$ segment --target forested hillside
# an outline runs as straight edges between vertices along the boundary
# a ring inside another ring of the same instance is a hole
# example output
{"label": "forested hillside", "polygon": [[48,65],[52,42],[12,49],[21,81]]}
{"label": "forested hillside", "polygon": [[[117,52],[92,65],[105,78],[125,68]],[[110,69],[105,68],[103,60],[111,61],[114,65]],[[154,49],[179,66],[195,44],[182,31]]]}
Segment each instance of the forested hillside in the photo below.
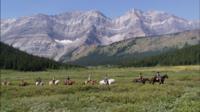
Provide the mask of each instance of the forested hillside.
{"label": "forested hillside", "polygon": [[[192,30],[188,31],[171,34],[146,37],[137,37],[133,39],[129,39],[114,43],[109,45],[101,46],[88,46],[86,47],[82,46],[81,49],[77,49],[77,53],[73,52],[71,54],[65,55],[62,57],[60,61],[67,62],[72,62],[77,64],[94,66],[92,65],[117,65],[128,61],[129,62],[133,62],[130,60],[137,60],[143,59],[147,57],[158,56],[156,55],[162,54],[166,52],[176,50],[186,47],[192,46],[200,44],[199,30]],[[71,61],[67,59],[72,56]]]}
{"label": "forested hillside", "polygon": [[187,46],[187,45],[181,49],[168,49],[167,51],[163,52],[154,52],[140,53],[136,53],[132,55],[127,55],[122,57],[110,56],[106,56],[92,55],[89,57],[84,57],[80,60],[73,62],[77,64],[88,65],[110,65],[129,66],[135,66],[140,67],[147,66],[166,65],[183,65],[200,64],[200,44],[197,45],[191,46]]}
{"label": "forested hillside", "polygon": [[200,64],[200,44],[192,46],[187,46],[179,50],[172,50],[162,54],[156,56],[148,57],[145,58],[140,60],[135,60],[123,62],[122,65],[127,66],[148,66],[165,65],[189,65]]}
{"label": "forested hillside", "polygon": [[[87,58],[83,60],[78,62],[79,63],[74,62],[73,64],[78,64],[78,63],[83,65],[112,65],[127,66],[131,66],[142,67],[146,66],[167,65],[185,65],[200,64],[200,44],[192,46],[185,46],[184,48],[180,49],[172,49],[166,52],[162,53],[153,53],[158,55],[153,56],[149,56],[151,55],[150,53],[144,54],[136,54],[131,56],[121,57],[100,57],[96,56],[90,57],[90,59]],[[24,71],[39,71],[49,69],[69,68],[76,67],[80,67],[80,66],[68,64],[65,64],[48,59],[31,55],[14,48],[0,42],[1,51],[0,54],[0,69],[12,69]]]}
{"label": "forested hillside", "polygon": [[14,48],[5,44],[1,42],[0,43],[0,69],[13,69],[23,71],[39,71],[49,69],[69,68],[74,67],[79,67],[75,65],[65,64],[53,61],[49,59],[44,58],[31,55]]}

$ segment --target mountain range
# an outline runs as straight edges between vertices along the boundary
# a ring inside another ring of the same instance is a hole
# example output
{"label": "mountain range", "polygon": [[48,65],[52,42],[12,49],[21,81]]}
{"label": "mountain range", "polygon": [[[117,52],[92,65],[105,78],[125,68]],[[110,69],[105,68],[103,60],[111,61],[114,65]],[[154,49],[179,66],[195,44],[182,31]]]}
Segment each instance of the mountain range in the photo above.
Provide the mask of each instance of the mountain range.
{"label": "mountain range", "polygon": [[73,57],[71,59],[74,64],[85,65],[110,65],[117,64],[117,65],[125,62],[129,62],[135,60],[142,60],[148,57],[156,56],[162,54],[172,51],[181,49],[187,47],[198,45],[200,45],[200,30],[189,30],[191,31],[186,31],[178,33],[168,34],[156,36],[142,37],[137,37],[117,42],[114,43],[109,45],[101,46],[85,46],[85,47],[83,51],[83,46],[80,50],[75,50],[79,52],[73,52],[68,54],[68,56],[64,55],[61,59],[62,61],[67,62],[66,57]]}
{"label": "mountain range", "polygon": [[[107,55],[118,55],[133,54],[137,52],[145,52],[161,50],[161,48],[178,46],[180,42],[182,44],[178,47],[181,47],[183,43],[193,44],[197,44],[199,41],[199,30],[195,30],[200,28],[199,21],[190,21],[162,11],[147,11],[145,12],[138,9],[131,9],[123,15],[119,17],[115,18],[110,18],[106,16],[102,13],[98,11],[93,10],[89,11],[80,11],[68,12],[55,15],[51,15],[39,14],[31,16],[16,18],[18,19],[1,19],[1,42],[3,42],[28,53],[39,56],[46,57],[59,61],[63,61],[66,62],[70,61],[74,61],[87,56],[93,52],[102,52],[107,53]],[[121,53],[117,53],[120,47],[119,46],[127,45],[131,48],[121,49]],[[176,33],[179,32],[185,32],[181,34],[177,34],[180,36],[173,37],[173,35],[166,35],[164,34],[169,34]],[[136,43],[137,45],[130,46],[129,42]],[[192,30],[194,31],[186,31],[188,30]],[[157,36],[159,35],[163,35],[165,36]],[[98,49],[104,49],[103,51]],[[168,37],[170,36],[170,40]],[[168,46],[164,46],[168,44]],[[118,46],[114,48],[114,46]]]}

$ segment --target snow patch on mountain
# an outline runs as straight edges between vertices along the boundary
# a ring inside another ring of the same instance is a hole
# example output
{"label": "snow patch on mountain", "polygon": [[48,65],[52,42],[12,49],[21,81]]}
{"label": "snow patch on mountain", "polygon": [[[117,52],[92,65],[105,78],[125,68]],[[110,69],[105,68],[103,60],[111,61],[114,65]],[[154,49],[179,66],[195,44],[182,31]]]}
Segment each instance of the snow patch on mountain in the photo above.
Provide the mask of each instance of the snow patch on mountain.
{"label": "snow patch on mountain", "polygon": [[70,44],[74,41],[68,40],[59,40],[55,39],[55,41],[62,44],[67,44],[65,45]]}

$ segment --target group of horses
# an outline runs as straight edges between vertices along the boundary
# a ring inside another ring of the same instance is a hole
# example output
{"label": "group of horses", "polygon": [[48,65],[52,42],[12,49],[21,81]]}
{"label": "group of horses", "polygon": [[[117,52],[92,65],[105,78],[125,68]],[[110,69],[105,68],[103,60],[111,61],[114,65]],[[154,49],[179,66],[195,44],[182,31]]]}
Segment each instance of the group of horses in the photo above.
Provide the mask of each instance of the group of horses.
{"label": "group of horses", "polygon": [[[49,83],[49,85],[58,85],[60,82],[60,80],[50,80]],[[72,85],[76,82],[75,81],[71,80],[64,80],[64,85]]]}
{"label": "group of horses", "polygon": [[[144,83],[148,82],[152,84],[156,83],[157,81],[160,84],[164,84],[165,79],[169,77],[168,76],[167,74],[164,75],[159,78],[161,79],[157,79],[157,77],[153,76],[155,77],[149,78],[141,78],[133,79],[132,82],[146,84]],[[102,85],[110,85],[116,82],[115,79],[107,79],[107,81],[103,80],[99,81],[99,84]],[[93,85],[98,84],[97,80],[87,80],[83,83],[84,85],[88,84]],[[50,80],[49,83],[49,85],[58,85],[62,82],[59,80],[57,80],[53,79],[55,80]],[[75,84],[75,81],[71,80],[66,80],[68,79],[64,80],[63,84],[66,85],[71,85]],[[35,85],[38,86],[43,86],[45,83],[41,80],[39,81],[35,81]],[[19,85],[20,86],[25,86],[30,85],[29,83],[23,80],[22,80]],[[10,82],[6,80],[4,80],[3,82],[2,80],[2,85],[11,85],[11,82]]]}
{"label": "group of horses", "polygon": [[[106,83],[105,80],[103,80],[99,81],[99,84],[102,85],[110,85],[114,83],[115,81],[115,79],[108,79]],[[84,85],[88,84],[93,85],[98,84],[98,81],[96,80],[88,80],[84,81],[83,85],[84,83]],[[49,83],[49,85],[56,85],[60,84],[61,81],[59,80],[50,80]],[[75,81],[73,80],[64,80],[64,83],[62,84],[67,85],[71,85],[75,84]],[[36,81],[36,86],[42,85],[45,83],[42,81]]]}
{"label": "group of horses", "polygon": [[168,75],[166,74],[162,76],[159,77],[161,78],[159,78],[155,76],[151,78],[138,78],[133,80],[133,82],[140,83],[146,84],[144,83],[149,82],[151,84],[157,83],[156,82],[160,84],[164,84],[165,79],[168,78]]}
{"label": "group of horses", "polygon": [[[108,83],[107,83],[103,80],[99,81],[99,84],[102,85],[109,85],[114,83],[116,81],[113,79],[108,79]],[[83,83],[84,85],[88,84],[93,85],[98,84],[97,80],[87,80]],[[48,84],[51,85],[58,85],[62,82],[59,80],[50,80]],[[63,84],[66,85],[71,85],[75,84],[75,81],[71,80],[64,80]],[[21,83],[20,81],[19,86],[27,86],[31,84],[23,80],[21,80]],[[44,81],[35,81],[35,85],[38,86],[43,86],[45,84]],[[12,85],[10,81],[6,80],[5,80],[0,83],[3,85]]]}

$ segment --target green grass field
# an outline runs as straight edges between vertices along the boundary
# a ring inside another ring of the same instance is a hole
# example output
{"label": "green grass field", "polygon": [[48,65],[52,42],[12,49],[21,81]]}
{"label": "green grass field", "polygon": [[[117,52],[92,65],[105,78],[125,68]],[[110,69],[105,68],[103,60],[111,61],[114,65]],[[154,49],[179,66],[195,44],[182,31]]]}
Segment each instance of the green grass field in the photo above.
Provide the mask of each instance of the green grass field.
{"label": "green grass field", "polygon": [[[1,80],[7,79],[13,83],[9,86],[1,86],[1,112],[200,112],[200,66],[177,66],[175,67],[163,67],[141,68],[98,68],[84,69],[62,70],[50,70],[43,72],[21,72],[9,70],[1,70]],[[140,71],[144,74],[144,77],[152,77],[156,70],[162,73],[167,73],[169,77],[164,85],[154,84],[156,85],[146,84],[144,85],[131,82],[132,79],[137,77]],[[89,73],[93,73],[91,78],[100,81],[107,73],[110,78],[116,79],[116,83],[112,85],[108,86],[96,85],[83,85],[83,81],[87,79]],[[66,75],[70,75],[71,79],[76,81],[76,85],[68,86],[63,85],[63,80],[68,76]],[[60,85],[56,86],[49,86],[48,82],[54,75],[56,79],[60,79],[61,81]],[[34,81],[37,77],[41,77],[45,81],[45,85],[36,87]],[[31,85],[24,87],[19,87],[18,85],[21,79],[31,83]]]}

